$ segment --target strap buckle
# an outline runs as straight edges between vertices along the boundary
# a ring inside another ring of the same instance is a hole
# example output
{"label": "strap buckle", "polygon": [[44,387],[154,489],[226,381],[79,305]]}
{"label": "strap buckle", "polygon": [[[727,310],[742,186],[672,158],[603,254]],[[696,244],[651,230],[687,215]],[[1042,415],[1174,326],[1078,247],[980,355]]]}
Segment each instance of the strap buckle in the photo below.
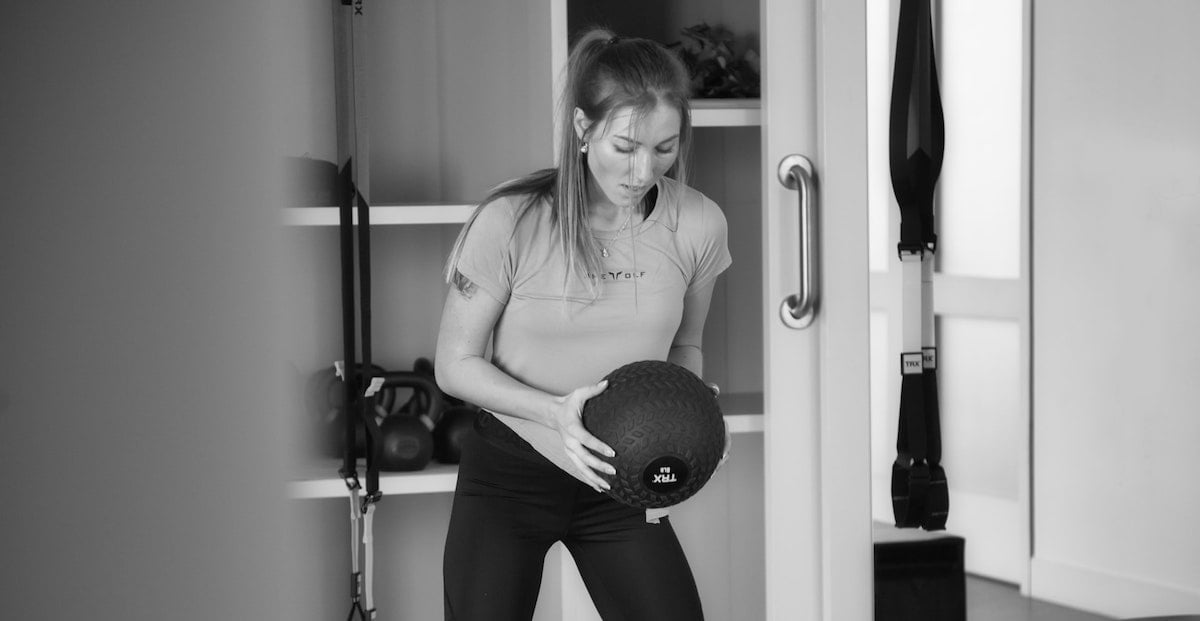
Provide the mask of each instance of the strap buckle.
{"label": "strap buckle", "polygon": [[900,260],[918,258],[917,259],[923,258],[926,247],[924,243],[906,243],[902,242],[897,244],[897,253]]}
{"label": "strap buckle", "polygon": [[362,487],[356,470],[352,470],[348,471],[344,468],[339,470],[339,476],[341,476],[348,490],[355,491],[362,489]]}
{"label": "strap buckle", "polygon": [[361,508],[363,513],[365,514],[370,506],[380,501],[383,496],[382,492],[378,490],[372,493],[364,493],[361,502]]}

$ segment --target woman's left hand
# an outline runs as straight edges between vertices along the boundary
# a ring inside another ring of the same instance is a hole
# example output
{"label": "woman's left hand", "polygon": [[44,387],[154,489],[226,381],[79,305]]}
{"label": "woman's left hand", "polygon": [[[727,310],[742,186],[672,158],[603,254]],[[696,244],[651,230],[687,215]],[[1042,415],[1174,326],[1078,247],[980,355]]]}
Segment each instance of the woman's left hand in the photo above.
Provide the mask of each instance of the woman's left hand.
{"label": "woman's left hand", "polygon": [[614,467],[600,459],[596,455],[612,457],[616,454],[611,448],[586,430],[582,422],[582,410],[586,401],[602,392],[607,387],[607,381],[603,380],[596,384],[579,388],[564,396],[558,398],[559,408],[554,417],[554,424],[561,437],[567,456],[586,478],[586,482],[598,492],[603,492],[611,487],[599,473],[611,475],[616,473]]}

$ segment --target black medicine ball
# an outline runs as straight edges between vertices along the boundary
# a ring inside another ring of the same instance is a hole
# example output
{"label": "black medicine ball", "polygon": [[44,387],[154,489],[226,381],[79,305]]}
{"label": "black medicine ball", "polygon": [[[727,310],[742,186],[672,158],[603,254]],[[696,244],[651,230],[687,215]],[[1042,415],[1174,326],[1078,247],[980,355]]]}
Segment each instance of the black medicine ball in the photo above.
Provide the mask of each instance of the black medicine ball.
{"label": "black medicine ball", "polygon": [[676,364],[659,361],[639,361],[621,367],[607,375],[608,385],[604,391],[586,402],[582,414],[584,426],[595,436],[617,452],[614,458],[601,457],[617,469],[616,475],[601,474],[611,486],[609,495],[627,505],[639,508],[659,508],[674,505],[694,495],[712,476],[723,454],[725,426],[717,399],[708,386],[692,372]]}

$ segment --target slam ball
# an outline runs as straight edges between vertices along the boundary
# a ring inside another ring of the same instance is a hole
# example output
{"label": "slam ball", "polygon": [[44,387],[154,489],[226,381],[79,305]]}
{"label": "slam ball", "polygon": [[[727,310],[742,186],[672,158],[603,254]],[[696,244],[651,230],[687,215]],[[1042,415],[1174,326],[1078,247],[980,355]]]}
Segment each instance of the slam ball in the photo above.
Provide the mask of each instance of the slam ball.
{"label": "slam ball", "polygon": [[638,508],[661,508],[679,503],[697,493],[714,473],[723,454],[725,429],[720,406],[710,388],[692,372],[676,364],[659,361],[639,361],[621,367],[608,374],[606,389],[585,403],[582,413],[583,425],[595,436],[617,452],[614,458],[600,457],[616,468],[616,475],[601,474],[610,485],[609,495],[620,502]]}

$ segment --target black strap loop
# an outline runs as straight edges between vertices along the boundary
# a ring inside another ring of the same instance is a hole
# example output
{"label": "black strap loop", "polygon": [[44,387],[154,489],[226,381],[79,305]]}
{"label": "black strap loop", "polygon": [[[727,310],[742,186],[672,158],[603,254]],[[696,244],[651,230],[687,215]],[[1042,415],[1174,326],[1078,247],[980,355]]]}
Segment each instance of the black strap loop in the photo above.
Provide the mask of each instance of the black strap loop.
{"label": "black strap loop", "polygon": [[[916,460],[925,460],[927,456],[927,445],[928,431],[924,414],[926,410],[926,397],[923,371],[919,367],[917,372],[902,373],[897,446],[897,453],[907,455]],[[912,357],[912,354],[902,354],[902,365],[906,356]]]}
{"label": "black strap loop", "polygon": [[[889,161],[892,185],[901,213],[900,238],[897,250],[905,267],[905,292],[928,285],[915,275],[922,271],[927,277],[937,244],[934,219],[934,193],[942,164],[944,148],[944,120],[938,85],[930,0],[901,0],[890,110]],[[911,331],[915,337],[924,330],[924,339],[911,338],[906,327],[906,349],[901,355],[902,378],[897,437],[897,459],[893,466],[892,483],[893,512],[897,526],[935,530],[944,528],[948,511],[948,494],[944,469],[940,465],[942,451],[936,373],[936,350],[931,347],[915,348],[932,342],[927,326]],[[919,316],[923,327],[933,310],[924,303],[905,301],[906,322]],[[913,260],[923,264],[913,272]],[[922,296],[909,297],[905,299],[920,300]]]}
{"label": "black strap loop", "polygon": [[941,170],[944,148],[944,119],[938,84],[936,64],[933,45],[930,0],[901,0],[890,110],[890,170],[893,189],[901,211],[901,244],[933,250],[936,244],[933,208],[934,188]]}
{"label": "black strap loop", "polygon": [[362,419],[358,373],[354,373],[356,356],[356,318],[353,240],[353,182],[349,159],[342,168],[340,175],[339,198],[339,233],[341,276],[341,295],[343,330],[343,368],[342,379],[345,385],[344,396],[346,443],[343,454],[342,477],[352,473],[357,477],[355,454],[353,443],[356,428]]}
{"label": "black strap loop", "polygon": [[[357,205],[358,223],[358,272],[359,276],[362,356],[363,376],[361,390],[365,390],[371,383],[373,376],[371,338],[372,317],[371,310],[370,233],[370,206],[359,188],[352,186]],[[359,411],[362,423],[366,427],[367,435],[366,482],[365,489],[368,496],[377,495],[379,488],[379,472],[378,457],[382,452],[382,434],[375,419],[375,395],[363,396],[363,406]]]}
{"label": "black strap loop", "polygon": [[930,467],[923,462],[912,461],[905,464],[902,456],[893,464],[892,481],[892,501],[896,526],[904,528],[921,526],[926,509],[930,482]]}
{"label": "black strap loop", "polygon": [[945,529],[948,516],[949,500],[947,483],[944,470],[940,465],[929,464],[929,481],[926,493],[926,500],[921,515],[921,526],[927,530],[941,530]]}

